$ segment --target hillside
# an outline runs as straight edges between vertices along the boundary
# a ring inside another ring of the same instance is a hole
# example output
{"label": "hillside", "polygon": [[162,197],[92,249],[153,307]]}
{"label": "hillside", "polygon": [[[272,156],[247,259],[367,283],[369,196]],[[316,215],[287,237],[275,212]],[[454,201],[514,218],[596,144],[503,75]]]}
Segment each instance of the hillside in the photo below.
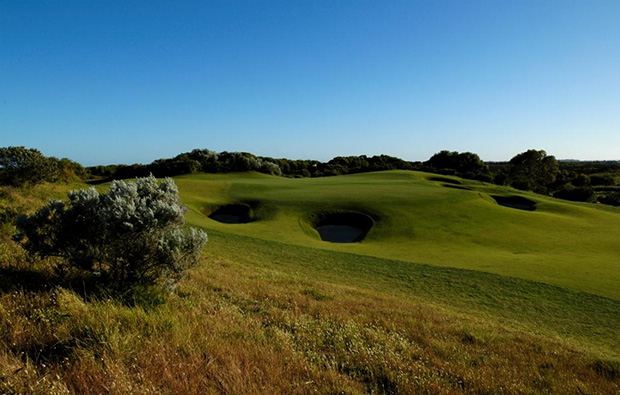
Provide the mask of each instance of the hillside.
{"label": "hillside", "polygon": [[[620,300],[620,264],[618,260],[620,232],[620,209],[599,205],[574,203],[476,181],[460,181],[427,173],[404,171],[389,171],[313,179],[289,179],[258,174],[184,176],[176,178],[183,200],[191,209],[187,217],[189,223],[209,229],[301,246],[441,266],[478,270],[507,276],[523,278],[583,291]],[[300,226],[300,219],[311,213],[338,209],[361,211],[375,218],[375,225],[362,243],[350,244],[325,243]],[[255,207],[257,221],[237,226],[217,223],[204,215],[217,206],[234,202],[248,202]],[[536,203],[536,211],[525,211],[499,206],[492,195],[527,197]]]}
{"label": "hillside", "polygon": [[[620,298],[618,294],[617,231],[618,209],[571,203],[476,182],[402,170],[312,179],[288,179],[253,173],[221,175],[203,174],[175,178],[183,201],[188,207],[187,222],[208,230],[209,238],[201,263],[180,283],[176,293],[162,298],[146,293],[131,305],[105,296],[89,297],[79,288],[45,282],[53,277],[48,261],[29,262],[8,239],[9,226],[4,230],[0,306],[0,390],[11,393],[400,393],[612,393],[620,391]],[[366,213],[375,223],[361,242],[347,244],[323,242],[313,227],[317,213],[346,211]],[[46,184],[31,190],[5,190],[2,202],[18,202],[21,209],[35,206],[73,186]],[[207,216],[229,203],[240,203],[249,210],[246,224],[222,224]],[[536,203],[533,211],[498,206],[501,196],[523,195]]]}

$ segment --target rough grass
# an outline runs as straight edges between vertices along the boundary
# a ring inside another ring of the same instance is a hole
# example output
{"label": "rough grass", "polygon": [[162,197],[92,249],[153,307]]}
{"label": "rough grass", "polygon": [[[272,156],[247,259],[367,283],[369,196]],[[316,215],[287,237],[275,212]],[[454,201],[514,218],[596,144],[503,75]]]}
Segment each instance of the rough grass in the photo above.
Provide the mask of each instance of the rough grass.
{"label": "rough grass", "polygon": [[472,270],[438,267],[330,251],[320,250],[211,231],[210,236],[211,244],[208,249],[210,254],[254,267],[261,267],[283,271],[298,279],[318,279],[333,284],[339,284],[423,303],[431,303],[478,317],[485,317],[491,321],[570,342],[611,358],[620,359],[620,302],[612,299],[537,282],[501,276]]}
{"label": "rough grass", "polygon": [[73,291],[58,287],[37,292],[19,291],[4,293],[0,298],[0,367],[0,392],[35,393],[408,393],[614,393],[620,389],[616,362],[598,358],[563,342],[498,325],[490,320],[456,312],[439,306],[354,287],[309,279],[302,279],[282,271],[215,258],[205,258],[203,265],[190,273],[176,294],[169,297],[166,303],[151,307],[127,306],[111,300],[85,301]]}

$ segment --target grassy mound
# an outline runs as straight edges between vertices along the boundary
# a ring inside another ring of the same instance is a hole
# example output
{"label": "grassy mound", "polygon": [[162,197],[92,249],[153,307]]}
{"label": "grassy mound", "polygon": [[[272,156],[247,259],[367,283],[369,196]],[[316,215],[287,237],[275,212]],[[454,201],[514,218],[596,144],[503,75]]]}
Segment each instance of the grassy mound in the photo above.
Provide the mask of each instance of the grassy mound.
{"label": "grassy mound", "polygon": [[433,181],[451,184],[455,185],[459,185],[462,183],[458,179],[445,177],[439,176],[431,176],[427,178],[429,181]]}
{"label": "grassy mound", "polygon": [[[617,259],[617,242],[620,238],[620,209],[591,204],[569,202],[519,191],[519,195],[537,202],[535,211],[509,210],[497,204],[491,196],[513,196],[516,190],[474,181],[462,181],[462,185],[474,191],[466,193],[427,180],[430,174],[406,171],[391,171],[312,179],[291,179],[255,174],[221,175],[190,175],[176,178],[182,198],[189,208],[187,219],[192,225],[282,243],[403,261],[475,270],[536,281],[613,298],[620,299],[620,264]],[[300,226],[300,219],[317,212],[344,210],[366,213],[375,218],[381,218],[361,244],[323,243],[318,236],[308,237],[314,231]],[[233,228],[206,220],[199,209],[213,204],[232,203],[248,200],[256,200],[269,215],[261,215],[262,220]]]}

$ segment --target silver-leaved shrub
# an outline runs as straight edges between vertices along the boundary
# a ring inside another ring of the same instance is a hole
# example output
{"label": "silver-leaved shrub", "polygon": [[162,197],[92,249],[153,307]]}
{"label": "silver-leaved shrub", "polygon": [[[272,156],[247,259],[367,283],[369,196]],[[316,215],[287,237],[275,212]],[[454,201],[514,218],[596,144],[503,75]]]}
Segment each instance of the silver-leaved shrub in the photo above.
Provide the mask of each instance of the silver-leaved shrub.
{"label": "silver-leaved shrub", "polygon": [[131,182],[113,181],[108,193],[99,194],[94,188],[72,191],[68,195],[68,202],[53,200],[30,216],[21,215],[17,221],[17,232],[14,238],[29,252],[44,257],[60,257],[63,265],[87,271],[108,282],[113,287],[123,288],[160,282],[173,283],[181,277],[187,268],[194,265],[208,237],[204,231],[195,229],[184,229],[184,219],[185,207],[180,203],[177,187],[170,178],[160,183],[151,176]]}

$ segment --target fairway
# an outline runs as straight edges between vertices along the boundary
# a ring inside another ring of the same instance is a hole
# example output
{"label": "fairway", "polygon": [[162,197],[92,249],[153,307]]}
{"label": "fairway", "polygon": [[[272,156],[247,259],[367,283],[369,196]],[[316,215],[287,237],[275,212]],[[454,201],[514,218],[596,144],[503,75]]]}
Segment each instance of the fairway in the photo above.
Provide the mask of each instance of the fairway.
{"label": "fairway", "polygon": [[[220,233],[243,236],[295,246],[429,265],[466,269],[524,279],[620,300],[620,245],[620,210],[599,205],[574,203],[476,181],[462,180],[456,185],[457,178],[439,178],[432,174],[408,171],[388,171],[322,178],[291,179],[254,173],[236,174],[204,174],[175,177],[182,199],[189,208],[187,219],[190,224]],[[352,211],[367,214],[376,222],[363,241],[356,243],[333,243],[322,241],[307,218],[329,211]],[[223,224],[206,217],[221,205],[244,202],[252,206],[254,218],[252,222],[241,224]],[[495,200],[502,197],[522,196],[517,202],[535,202],[534,210],[502,206]]]}

